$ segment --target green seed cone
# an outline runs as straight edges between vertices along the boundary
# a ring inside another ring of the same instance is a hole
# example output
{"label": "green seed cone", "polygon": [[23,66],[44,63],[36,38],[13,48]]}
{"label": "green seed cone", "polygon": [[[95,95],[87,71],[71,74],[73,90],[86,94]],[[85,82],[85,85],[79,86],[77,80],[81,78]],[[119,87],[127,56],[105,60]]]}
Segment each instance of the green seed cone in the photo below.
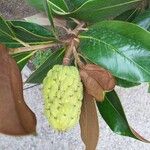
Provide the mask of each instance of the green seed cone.
{"label": "green seed cone", "polygon": [[79,120],[81,110],[81,106],[83,97],[83,88],[79,73],[76,67],[72,66],[55,65],[48,73],[43,82],[43,91],[45,106],[45,114],[48,120],[50,125],[55,129],[61,131],[65,131],[71,128],[77,124]]}

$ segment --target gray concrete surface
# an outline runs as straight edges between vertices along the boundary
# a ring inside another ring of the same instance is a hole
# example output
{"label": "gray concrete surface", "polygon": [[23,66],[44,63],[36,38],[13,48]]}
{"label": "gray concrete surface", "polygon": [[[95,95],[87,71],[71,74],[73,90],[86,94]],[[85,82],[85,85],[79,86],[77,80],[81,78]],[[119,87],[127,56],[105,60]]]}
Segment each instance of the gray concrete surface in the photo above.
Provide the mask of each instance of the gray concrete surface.
{"label": "gray concrete surface", "polygon": [[26,0],[0,0],[0,14],[4,16],[3,17],[7,18],[8,19],[15,19],[13,18],[17,19],[27,17],[29,15],[35,14],[36,12],[36,10],[35,10],[28,5],[25,1]]}
{"label": "gray concrete surface", "polygon": [[[17,137],[7,136],[0,134],[0,150],[83,150],[84,146],[81,140],[80,136],[80,132],[79,125],[70,131],[62,134],[54,131],[50,128],[46,119],[43,114],[43,100],[41,94],[41,86],[38,86],[31,89],[24,90],[24,95],[27,103],[30,107],[35,113],[37,117],[37,130],[38,136],[33,136]],[[131,89],[116,88],[117,91],[120,97],[126,113],[129,122],[132,127],[137,130],[140,134],[145,136],[146,138],[150,140],[150,94],[147,93],[148,85],[140,85],[142,86],[135,87]],[[99,115],[100,133],[100,138],[99,143],[96,150],[150,150],[150,144],[146,144],[128,137],[124,137],[114,134],[109,128],[101,117]],[[36,12],[28,6],[21,0],[0,0],[0,13],[4,16],[9,19],[16,18],[20,18],[28,16],[29,14],[31,15]],[[25,68],[23,74],[24,80],[30,73],[29,68]]]}

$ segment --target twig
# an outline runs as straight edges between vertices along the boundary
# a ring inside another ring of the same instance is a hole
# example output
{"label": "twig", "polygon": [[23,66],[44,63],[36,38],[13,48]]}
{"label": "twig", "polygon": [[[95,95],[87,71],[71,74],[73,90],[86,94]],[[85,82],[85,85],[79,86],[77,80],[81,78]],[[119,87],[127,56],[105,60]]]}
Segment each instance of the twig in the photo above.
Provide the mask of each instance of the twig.
{"label": "twig", "polygon": [[79,68],[83,68],[84,64],[80,59],[79,54],[77,52],[75,47],[73,47],[73,53],[75,60],[79,67]]}
{"label": "twig", "polygon": [[74,40],[72,40],[70,44],[71,45],[68,45],[65,55],[63,59],[63,65],[69,65],[70,64],[70,60],[72,56],[73,52],[72,52],[74,44]]}
{"label": "twig", "polygon": [[[86,22],[79,22],[78,20],[74,20],[77,24],[76,28],[73,30],[66,29],[68,33],[68,35],[69,35],[71,36],[67,36],[69,37],[61,42],[65,43],[67,45],[67,49],[63,60],[63,65],[69,65],[71,60],[71,58],[74,52],[72,51],[76,51],[76,50],[78,46],[80,41],[79,42],[78,36],[81,31],[86,30],[88,29],[86,28],[84,28],[86,24],[84,23]],[[75,55],[74,56],[75,58]]]}

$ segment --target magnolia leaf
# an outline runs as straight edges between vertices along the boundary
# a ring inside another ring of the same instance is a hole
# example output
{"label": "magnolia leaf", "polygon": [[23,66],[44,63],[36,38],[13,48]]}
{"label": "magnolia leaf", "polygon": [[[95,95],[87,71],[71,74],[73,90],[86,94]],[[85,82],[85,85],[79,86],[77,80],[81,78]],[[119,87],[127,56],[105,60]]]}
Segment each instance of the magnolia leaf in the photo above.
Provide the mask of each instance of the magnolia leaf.
{"label": "magnolia leaf", "polygon": [[134,21],[133,22],[137,24],[147,30],[150,31],[150,9],[148,10],[143,12],[143,13],[136,17]]}
{"label": "magnolia leaf", "polygon": [[81,137],[86,147],[86,150],[95,150],[99,139],[99,126],[97,114],[95,102],[92,97],[93,96],[88,95],[85,91],[84,98],[81,111],[80,122],[81,133]]}
{"label": "magnolia leaf", "polygon": [[26,82],[29,83],[42,83],[44,78],[45,78],[49,70],[56,64],[61,64],[63,60],[64,55],[64,51],[62,49],[57,51],[56,51],[51,54],[44,62],[45,63],[43,63],[39,66],[37,70],[35,70],[27,80]]}
{"label": "magnolia leaf", "polygon": [[[56,9],[56,10],[63,11],[67,11],[68,9],[68,8],[65,1],[63,0],[56,0],[58,1],[54,0],[47,0],[50,2],[52,2],[50,3],[54,6],[52,7]],[[36,1],[38,0],[27,0],[28,3],[32,6],[39,10],[45,11],[43,10],[45,10],[44,7],[45,1],[43,0],[38,1],[40,0]]]}
{"label": "magnolia leaf", "polygon": [[58,1],[54,0],[48,0],[51,4],[53,7],[53,9],[58,10],[60,12],[67,12],[68,11],[68,7],[65,1],[66,0],[56,0]]}
{"label": "magnolia leaf", "polygon": [[46,9],[48,17],[49,20],[51,25],[51,29],[52,31],[55,36],[56,37],[57,37],[56,34],[55,26],[54,23],[52,11],[52,7],[50,3],[49,4],[49,0],[46,0]]}
{"label": "magnolia leaf", "polygon": [[[70,0],[48,0],[49,3],[51,3],[53,11],[53,14],[56,16],[60,16],[76,18],[77,19],[86,21],[91,23],[96,22],[114,17],[118,16],[120,14],[137,6],[141,0],[121,0],[123,1],[117,0],[107,0],[103,1],[99,0],[72,0],[74,1]],[[44,10],[44,0],[39,1],[41,2],[34,0],[27,0],[31,5],[38,9],[43,10]]]}
{"label": "magnolia leaf", "polygon": [[95,79],[88,75],[88,73],[84,70],[80,70],[80,76],[85,87],[87,93],[95,98],[96,100],[101,101],[104,99],[105,93],[103,89]]}
{"label": "magnolia leaf", "polygon": [[105,92],[113,90],[115,86],[115,81],[113,77],[108,71],[101,67],[94,64],[85,64],[87,65],[82,65],[82,67],[80,69],[80,75],[83,83],[85,87],[86,91],[88,94],[93,96],[96,100],[101,101],[104,99],[105,93]]}
{"label": "magnolia leaf", "polygon": [[140,85],[142,83],[138,83],[130,82],[126,80],[121,79],[117,77],[115,78],[116,80],[116,85],[120,86],[121,87],[128,88]]}
{"label": "magnolia leaf", "polygon": [[2,43],[6,45],[9,45],[11,47],[18,47],[22,45],[23,44],[20,44],[14,33],[8,23],[0,16],[0,43]]}
{"label": "magnolia leaf", "polygon": [[105,91],[110,91],[114,89],[115,85],[115,80],[111,74],[105,69],[97,65],[93,64],[86,64],[84,68],[85,71],[86,69],[86,72],[96,80],[101,86]]}
{"label": "magnolia leaf", "polygon": [[141,9],[139,9],[138,5],[136,8],[129,10],[126,11],[121,14],[115,18],[113,19],[118,20],[119,20],[131,22],[132,21],[141,13]]}
{"label": "magnolia leaf", "polygon": [[53,42],[56,40],[52,32],[51,32],[45,28],[39,25],[34,23],[30,23],[25,21],[5,21],[1,16],[0,19],[0,26],[2,26],[0,29],[0,43],[2,43],[6,45],[10,48],[14,48],[23,46],[36,45],[45,44]]}
{"label": "magnolia leaf", "polygon": [[38,69],[41,65],[42,64],[44,63],[47,58],[51,55],[52,55],[52,50],[50,49],[46,49],[48,50],[44,50],[42,51],[40,50],[36,52],[32,60],[33,66],[34,64],[35,69]]}
{"label": "magnolia leaf", "polygon": [[80,47],[82,55],[88,59],[95,64],[99,65],[106,69],[110,71],[113,75],[114,76],[127,81],[135,83],[149,82],[150,80],[150,32],[147,31],[134,24],[126,22],[118,21],[104,21],[96,24],[92,26],[90,26],[88,31],[84,32],[80,35]]}
{"label": "magnolia leaf", "polygon": [[40,45],[38,44],[48,43],[54,41],[55,39],[52,32],[51,32],[42,26],[39,25],[34,23],[30,23],[25,21],[12,21],[7,23],[11,24],[10,25],[15,34],[16,37],[20,40],[26,43],[34,45],[32,44]]}
{"label": "magnolia leaf", "polygon": [[138,3],[142,0],[106,0],[105,1],[99,0],[83,0],[81,1],[77,0],[71,1],[73,0],[67,0],[66,2],[70,9],[70,11],[65,13],[59,11],[53,10],[57,15],[71,17],[81,20],[86,21],[92,23],[98,22],[103,20],[113,18],[126,11],[136,7]]}
{"label": "magnolia leaf", "polygon": [[8,23],[0,16],[0,27],[1,25],[0,32],[1,32],[7,35],[8,36],[15,37],[15,35]]}
{"label": "magnolia leaf", "polygon": [[13,54],[12,56],[16,62],[20,70],[22,70],[32,56],[34,55],[35,51],[33,52],[28,52]]}
{"label": "magnolia leaf", "polygon": [[5,134],[12,135],[23,135],[32,134],[36,132],[36,119],[34,114],[29,108],[26,104],[23,97],[23,88],[21,74],[16,63],[10,56],[8,53],[7,49],[2,45],[0,45],[0,94],[0,132]]}
{"label": "magnolia leaf", "polygon": [[34,35],[35,36],[40,37],[44,39],[46,38],[46,39],[48,38],[53,39],[54,37],[52,33],[53,32],[51,32],[46,28],[42,26],[35,23],[33,23],[25,21],[6,21],[11,24],[11,28],[12,26],[17,28],[17,27],[29,33],[30,34]]}
{"label": "magnolia leaf", "polygon": [[104,102],[99,103],[101,102],[97,102],[97,104],[99,111],[101,114],[103,118],[106,122],[112,131],[120,135],[131,137],[135,139],[137,139],[147,143],[150,143],[149,141],[145,139],[141,136],[131,127],[130,126],[125,115],[124,111],[118,96],[116,92],[115,91],[111,91],[113,92],[106,93]]}

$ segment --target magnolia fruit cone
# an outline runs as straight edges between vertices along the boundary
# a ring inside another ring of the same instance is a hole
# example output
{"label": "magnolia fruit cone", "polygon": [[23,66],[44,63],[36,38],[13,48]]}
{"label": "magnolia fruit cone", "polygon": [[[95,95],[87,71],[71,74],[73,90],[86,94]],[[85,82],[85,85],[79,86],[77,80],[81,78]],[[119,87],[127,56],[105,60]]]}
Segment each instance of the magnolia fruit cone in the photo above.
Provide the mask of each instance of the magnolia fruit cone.
{"label": "magnolia fruit cone", "polygon": [[43,91],[45,106],[45,114],[48,120],[50,125],[55,129],[59,131],[65,131],[71,128],[77,124],[78,123],[81,110],[82,101],[83,97],[83,88],[79,73],[76,67],[72,66],[55,65],[48,73],[46,77],[43,82]]}

